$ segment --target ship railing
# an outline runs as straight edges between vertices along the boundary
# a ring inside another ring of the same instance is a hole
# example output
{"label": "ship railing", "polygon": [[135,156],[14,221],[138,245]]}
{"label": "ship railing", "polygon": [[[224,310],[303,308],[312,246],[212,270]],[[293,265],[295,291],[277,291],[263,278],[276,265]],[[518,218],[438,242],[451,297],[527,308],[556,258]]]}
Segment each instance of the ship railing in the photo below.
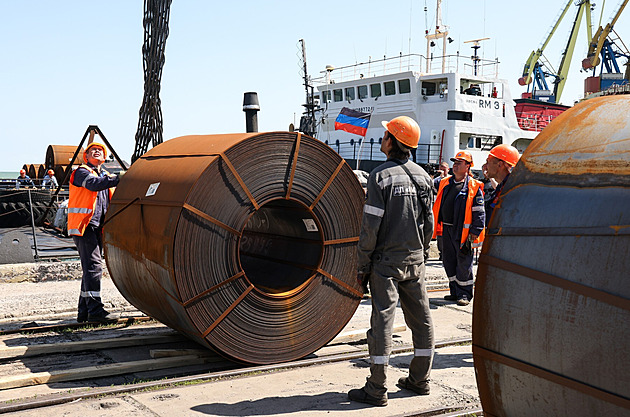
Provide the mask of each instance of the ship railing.
{"label": "ship railing", "polygon": [[427,58],[419,54],[409,54],[375,60],[369,59],[368,61],[340,67],[330,68],[321,72],[322,76],[311,80],[319,85],[340,82],[350,81],[406,71],[411,71],[423,74],[434,74],[456,72],[467,75],[498,78],[499,59],[491,60],[478,58],[475,62],[470,56],[462,56],[458,53],[454,55],[434,56]]}
{"label": "ship railing", "polygon": [[[381,139],[369,138],[371,139],[358,138],[360,139],[350,139],[346,141],[335,140],[331,141],[326,140],[325,143],[346,159],[365,161],[376,161],[385,159],[384,155],[380,152],[380,147]],[[440,160],[440,144],[426,144],[420,143],[415,151],[413,151],[413,161],[425,164],[439,164]]]}
{"label": "ship railing", "polygon": [[531,131],[535,131],[539,132],[543,130],[551,121],[555,119],[555,116],[549,115],[529,114],[525,113],[521,113],[517,118],[517,122],[520,128],[524,130]]}

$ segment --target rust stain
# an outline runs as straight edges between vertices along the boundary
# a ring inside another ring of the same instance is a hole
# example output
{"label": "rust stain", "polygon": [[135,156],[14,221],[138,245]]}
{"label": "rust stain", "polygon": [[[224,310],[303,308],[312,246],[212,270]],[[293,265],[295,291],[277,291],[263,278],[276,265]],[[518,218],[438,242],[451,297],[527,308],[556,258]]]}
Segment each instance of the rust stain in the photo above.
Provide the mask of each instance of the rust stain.
{"label": "rust stain", "polygon": [[527,149],[521,161],[530,171],[553,174],[591,174],[612,173],[616,175],[630,175],[630,117],[630,96],[608,96],[587,100],[566,111],[543,130]]}

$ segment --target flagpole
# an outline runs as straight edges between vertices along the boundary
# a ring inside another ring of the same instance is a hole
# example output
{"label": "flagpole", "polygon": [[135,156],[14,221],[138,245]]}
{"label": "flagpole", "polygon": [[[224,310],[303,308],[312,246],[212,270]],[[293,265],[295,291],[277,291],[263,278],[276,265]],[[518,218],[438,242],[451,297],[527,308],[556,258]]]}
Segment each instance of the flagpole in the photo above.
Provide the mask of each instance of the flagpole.
{"label": "flagpole", "polygon": [[[365,141],[366,135],[363,135],[363,141],[362,139],[358,154],[356,164],[356,170],[359,170],[360,160],[361,152],[363,148]],[[374,110],[374,108],[370,111],[369,116],[369,121],[371,121],[371,116]],[[366,128],[366,133],[367,135],[367,128],[369,128],[369,123],[368,121],[368,125]]]}

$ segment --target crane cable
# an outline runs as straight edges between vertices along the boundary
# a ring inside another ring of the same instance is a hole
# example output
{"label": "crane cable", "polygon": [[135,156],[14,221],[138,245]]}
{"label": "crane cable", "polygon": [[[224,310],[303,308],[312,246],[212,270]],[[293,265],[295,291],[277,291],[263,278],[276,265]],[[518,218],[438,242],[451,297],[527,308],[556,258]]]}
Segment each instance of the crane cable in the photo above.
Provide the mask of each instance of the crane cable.
{"label": "crane cable", "polygon": [[165,59],[164,51],[169,32],[169,19],[171,0],[144,0],[144,17],[143,21],[144,29],[143,59],[144,75],[144,97],[139,113],[138,127],[135,137],[135,146],[132,163],[142,156],[148,149],[149,143],[155,146],[163,142],[163,136],[161,102],[159,96],[162,72]]}

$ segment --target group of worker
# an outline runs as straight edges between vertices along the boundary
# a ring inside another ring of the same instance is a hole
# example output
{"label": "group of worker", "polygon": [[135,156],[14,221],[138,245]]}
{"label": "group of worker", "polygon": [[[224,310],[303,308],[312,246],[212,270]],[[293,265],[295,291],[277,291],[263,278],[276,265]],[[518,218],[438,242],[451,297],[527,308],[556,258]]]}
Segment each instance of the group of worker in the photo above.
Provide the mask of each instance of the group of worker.
{"label": "group of worker", "polygon": [[[468,305],[473,298],[473,250],[483,242],[485,230],[507,178],[519,159],[519,152],[510,145],[501,144],[492,149],[483,168],[485,176],[497,182],[494,188],[484,199],[484,184],[470,175],[473,164],[472,154],[462,150],[453,157],[452,176],[447,163],[440,166],[441,173],[434,181],[422,167],[410,161],[411,150],[417,148],[421,130],[414,120],[404,115],[382,123],[385,129],[380,149],[387,157],[387,161],[376,168],[369,175],[358,248],[358,282],[370,292],[372,305],[371,326],[367,333],[368,347],[371,361],[370,372],[364,387],[348,391],[348,396],[352,400],[377,406],[387,406],[386,372],[392,348],[392,332],[396,308],[399,300],[407,324],[412,333],[414,355],[409,366],[409,375],[398,380],[398,387],[423,395],[429,395],[429,378],[434,352],[434,335],[425,280],[425,267],[431,239],[437,237],[444,268],[449,279],[449,294],[443,297],[463,306]],[[433,198],[433,188],[437,189],[437,196]]]}
{"label": "group of worker", "polygon": [[[431,239],[440,237],[443,264],[449,280],[450,294],[444,297],[461,305],[468,305],[473,296],[473,250],[483,242],[485,226],[497,204],[500,193],[519,156],[518,151],[509,145],[499,145],[491,150],[483,169],[487,177],[496,180],[495,188],[484,201],[483,183],[473,178],[470,171],[473,164],[472,155],[466,151],[458,152],[453,159],[452,175],[448,175],[449,167],[443,165],[439,180],[433,180],[424,169],[410,160],[411,151],[419,146],[420,128],[414,120],[404,115],[382,123],[385,129],[380,148],[388,160],[372,171],[367,182],[367,195],[363,211],[358,249],[358,282],[371,293],[372,313],[367,338],[371,362],[370,373],[364,386],[347,392],[351,400],[378,406],[387,406],[387,368],[392,348],[392,334],[396,308],[399,301],[407,324],[412,333],[414,355],[409,366],[409,375],[398,380],[398,387],[423,395],[430,394],[429,379],[434,353],[434,334],[425,279],[425,267]],[[111,175],[101,168],[107,155],[107,147],[93,141],[86,148],[84,156],[86,163],[75,170],[70,177],[70,197],[68,207],[68,231],[77,246],[83,271],[77,318],[78,322],[96,321],[105,323],[118,320],[117,316],[106,311],[101,300],[102,246],[103,221],[112,195],[121,175]],[[434,185],[438,196],[433,196]]]}
{"label": "group of worker", "polygon": [[[18,176],[16,180],[16,188],[19,189],[23,187],[35,187],[33,180],[26,174],[26,170],[21,169]],[[49,169],[46,174],[42,180],[42,188],[46,188],[49,189],[58,187],[58,183],[53,170]]]}

